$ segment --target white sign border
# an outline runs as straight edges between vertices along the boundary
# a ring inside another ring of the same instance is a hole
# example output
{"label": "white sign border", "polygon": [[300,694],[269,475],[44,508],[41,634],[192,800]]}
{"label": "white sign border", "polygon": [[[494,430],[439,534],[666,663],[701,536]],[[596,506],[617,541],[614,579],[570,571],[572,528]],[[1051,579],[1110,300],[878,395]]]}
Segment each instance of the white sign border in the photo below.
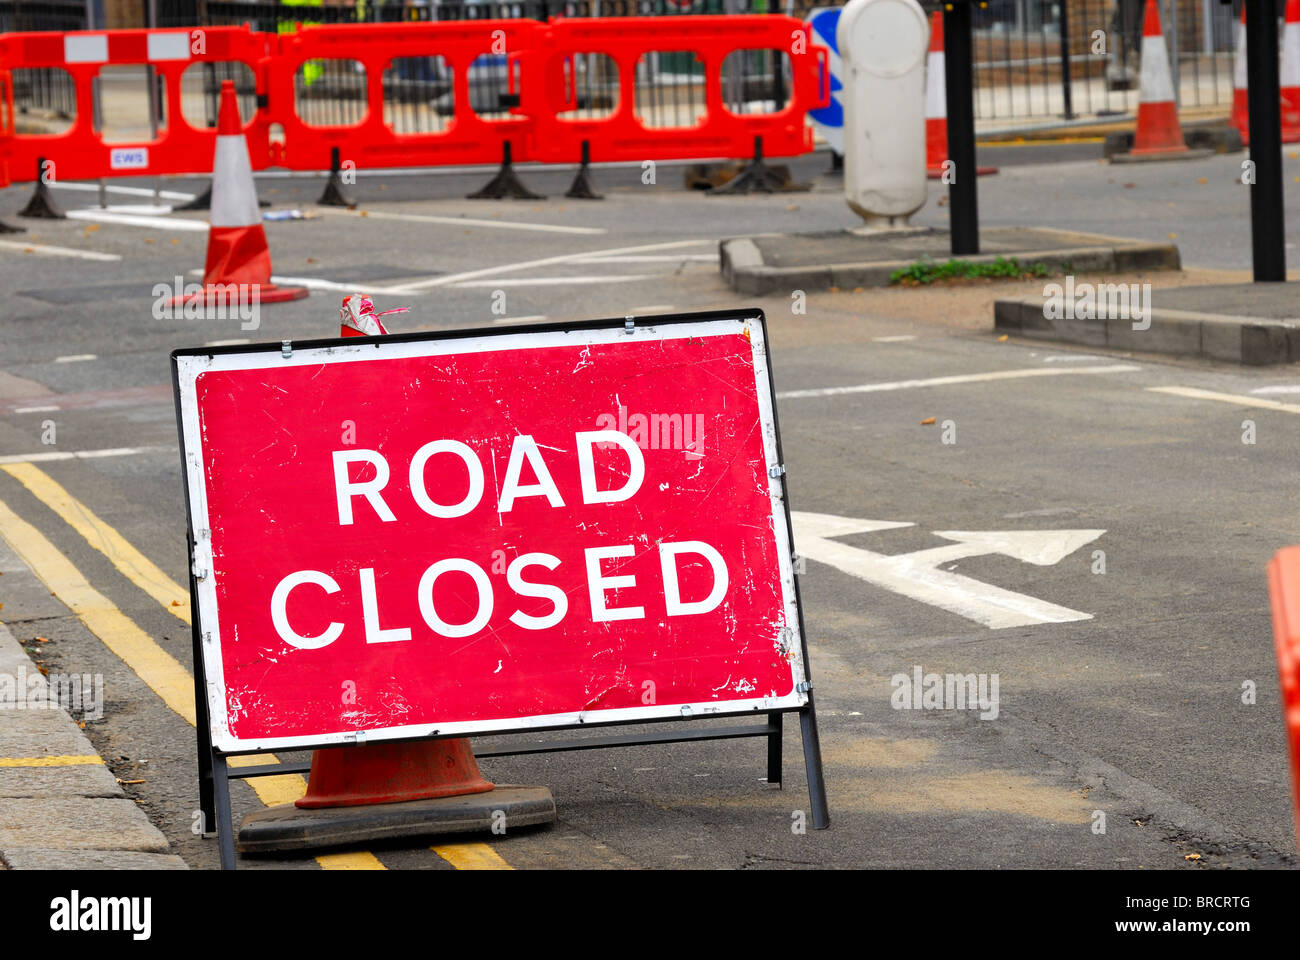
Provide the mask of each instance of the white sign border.
{"label": "white sign border", "polygon": [[231,754],[437,737],[519,733],[525,731],[798,710],[808,703],[807,669],[792,559],[793,547],[785,508],[783,479],[771,479],[769,485],[781,583],[785,638],[793,684],[791,693],[783,697],[665,704],[434,724],[422,724],[307,736],[243,739],[232,735],[228,723],[208,510],[196,388],[197,378],[206,372],[274,368],[505,350],[741,335],[750,341],[767,474],[780,465],[773,398],[761,315],[739,311],[734,318],[684,319],[655,325],[654,318],[639,318],[632,328],[615,325],[559,329],[484,331],[484,335],[409,339],[351,338],[349,343],[320,347],[246,348],[208,353],[178,352],[173,358],[191,529],[192,561],[198,615],[194,629],[199,630],[212,746],[221,753]]}

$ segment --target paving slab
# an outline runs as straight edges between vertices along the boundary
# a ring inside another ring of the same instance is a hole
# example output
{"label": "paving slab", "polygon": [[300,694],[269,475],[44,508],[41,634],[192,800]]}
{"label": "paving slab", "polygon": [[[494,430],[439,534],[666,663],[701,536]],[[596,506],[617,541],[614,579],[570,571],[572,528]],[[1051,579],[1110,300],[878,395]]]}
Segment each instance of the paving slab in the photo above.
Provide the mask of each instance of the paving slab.
{"label": "paving slab", "polygon": [[[952,258],[949,232],[930,228],[909,228],[870,234],[847,230],[797,234],[768,234],[727,239],[720,243],[720,268],[726,282],[738,293],[762,294],[799,290],[889,286],[891,274],[924,259],[942,263]],[[1076,273],[1117,273],[1157,269],[1180,270],[1179,249],[1172,243],[1135,240],[1051,228],[995,227],[980,231],[980,253],[956,258],[977,263],[990,263],[1000,257],[1014,257],[1025,264],[1044,263],[1052,274]]]}
{"label": "paving slab", "polygon": [[1257,366],[1300,362],[1300,298],[1296,284],[1276,283],[1249,283],[1196,286],[1149,290],[1149,318],[1135,320],[1131,315],[1084,317],[1049,316],[1046,296],[995,300],[994,323],[996,331],[1022,337],[1176,356],[1193,356],[1211,360]]}

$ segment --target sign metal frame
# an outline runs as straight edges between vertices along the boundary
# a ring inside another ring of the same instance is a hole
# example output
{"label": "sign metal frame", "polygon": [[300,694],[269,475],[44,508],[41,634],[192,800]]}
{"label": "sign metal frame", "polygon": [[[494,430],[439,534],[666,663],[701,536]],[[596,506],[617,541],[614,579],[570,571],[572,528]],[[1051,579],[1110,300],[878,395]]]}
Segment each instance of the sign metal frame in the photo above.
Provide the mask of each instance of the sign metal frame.
{"label": "sign metal frame", "polygon": [[[756,307],[733,310],[396,334],[367,338],[330,338],[174,350],[171,359],[187,518],[200,801],[205,833],[215,824],[224,869],[236,865],[228,780],[308,771],[310,763],[298,762],[229,767],[227,757],[264,753],[272,749],[302,750],[380,742],[526,734],[593,727],[688,723],[688,728],[562,740],[544,740],[475,753],[487,757],[713,739],[766,737],[768,783],[782,783],[782,718],[787,712],[799,715],[814,830],[827,828],[829,821],[799,585],[794,563],[793,538],[765,317]],[[793,690],[784,697],[557,714],[500,721],[473,721],[322,736],[239,741],[214,714],[223,701],[221,669],[209,671],[211,651],[219,650],[210,536],[208,532],[195,379],[204,370],[260,368],[293,363],[345,362],[370,359],[376,349],[417,357],[506,347],[491,344],[531,339],[537,342],[519,347],[619,342],[623,338],[667,339],[730,324],[733,332],[751,331],[758,394],[784,597],[791,637]],[[720,725],[710,720],[764,714],[764,724]]]}

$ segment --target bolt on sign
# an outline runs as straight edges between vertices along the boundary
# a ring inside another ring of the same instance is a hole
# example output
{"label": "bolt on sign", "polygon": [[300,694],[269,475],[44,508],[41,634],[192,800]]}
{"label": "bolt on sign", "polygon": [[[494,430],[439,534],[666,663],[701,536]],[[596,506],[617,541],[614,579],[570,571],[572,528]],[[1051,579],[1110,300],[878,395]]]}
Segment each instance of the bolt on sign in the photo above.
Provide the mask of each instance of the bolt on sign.
{"label": "bolt on sign", "polygon": [[743,714],[798,711],[815,754],[816,736],[762,313],[747,310],[684,316],[176,351],[173,360],[187,487],[196,616],[195,638],[212,750],[223,753]]}

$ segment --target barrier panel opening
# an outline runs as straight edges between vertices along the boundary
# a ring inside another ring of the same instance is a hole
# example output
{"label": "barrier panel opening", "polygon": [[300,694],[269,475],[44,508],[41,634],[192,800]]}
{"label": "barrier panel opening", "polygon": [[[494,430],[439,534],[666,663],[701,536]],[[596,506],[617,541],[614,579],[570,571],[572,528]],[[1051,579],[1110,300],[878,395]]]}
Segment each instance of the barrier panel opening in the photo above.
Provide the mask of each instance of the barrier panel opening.
{"label": "barrier panel opening", "polygon": [[790,104],[792,85],[792,74],[790,60],[782,50],[750,49],[733,51],[724,59],[721,70],[722,98],[729,113],[740,115],[767,114],[780,112]]}
{"label": "barrier panel opening", "polygon": [[617,65],[611,56],[600,53],[578,53],[563,61],[565,100],[575,105],[569,109],[557,112],[557,117],[564,120],[590,120],[607,118],[618,109],[620,91]]}
{"label": "barrier panel opening", "polygon": [[429,56],[396,58],[391,60],[382,77],[384,104],[384,122],[395,134],[416,134],[441,133],[446,130],[455,111],[452,70],[442,56]]}
{"label": "barrier panel opening", "polygon": [[95,79],[95,95],[96,114],[93,125],[105,143],[138,143],[150,141],[167,126],[162,78],[148,64],[104,65]]}
{"label": "barrier panel opening", "polygon": [[702,125],[707,117],[705,87],[706,81],[703,65],[692,51],[647,52],[638,62],[636,69],[634,110],[636,119],[646,128],[690,128]]}
{"label": "barrier panel opening", "polygon": [[217,127],[220,91],[223,81],[230,80],[234,83],[238,101],[241,123],[248,125],[256,111],[255,75],[247,64],[237,61],[219,61],[215,62],[195,62],[185,69],[181,77],[181,115],[189,125],[200,130]]}
{"label": "barrier panel opening", "polygon": [[511,66],[507,55],[490,53],[477,56],[469,67],[468,79],[470,107],[483,120],[505,120],[510,118],[511,108],[519,106],[519,77],[517,69],[513,80],[510,75]]}
{"label": "barrier panel opening", "polygon": [[294,77],[295,112],[305,125],[315,127],[354,126],[364,122],[368,111],[365,68],[361,62],[349,59],[319,59],[307,61],[299,66]]}
{"label": "barrier panel opening", "polygon": [[75,83],[71,75],[65,70],[58,68],[14,68],[11,72],[14,108],[17,113],[37,122],[43,133],[54,135],[63,133],[71,127],[76,118]]}

